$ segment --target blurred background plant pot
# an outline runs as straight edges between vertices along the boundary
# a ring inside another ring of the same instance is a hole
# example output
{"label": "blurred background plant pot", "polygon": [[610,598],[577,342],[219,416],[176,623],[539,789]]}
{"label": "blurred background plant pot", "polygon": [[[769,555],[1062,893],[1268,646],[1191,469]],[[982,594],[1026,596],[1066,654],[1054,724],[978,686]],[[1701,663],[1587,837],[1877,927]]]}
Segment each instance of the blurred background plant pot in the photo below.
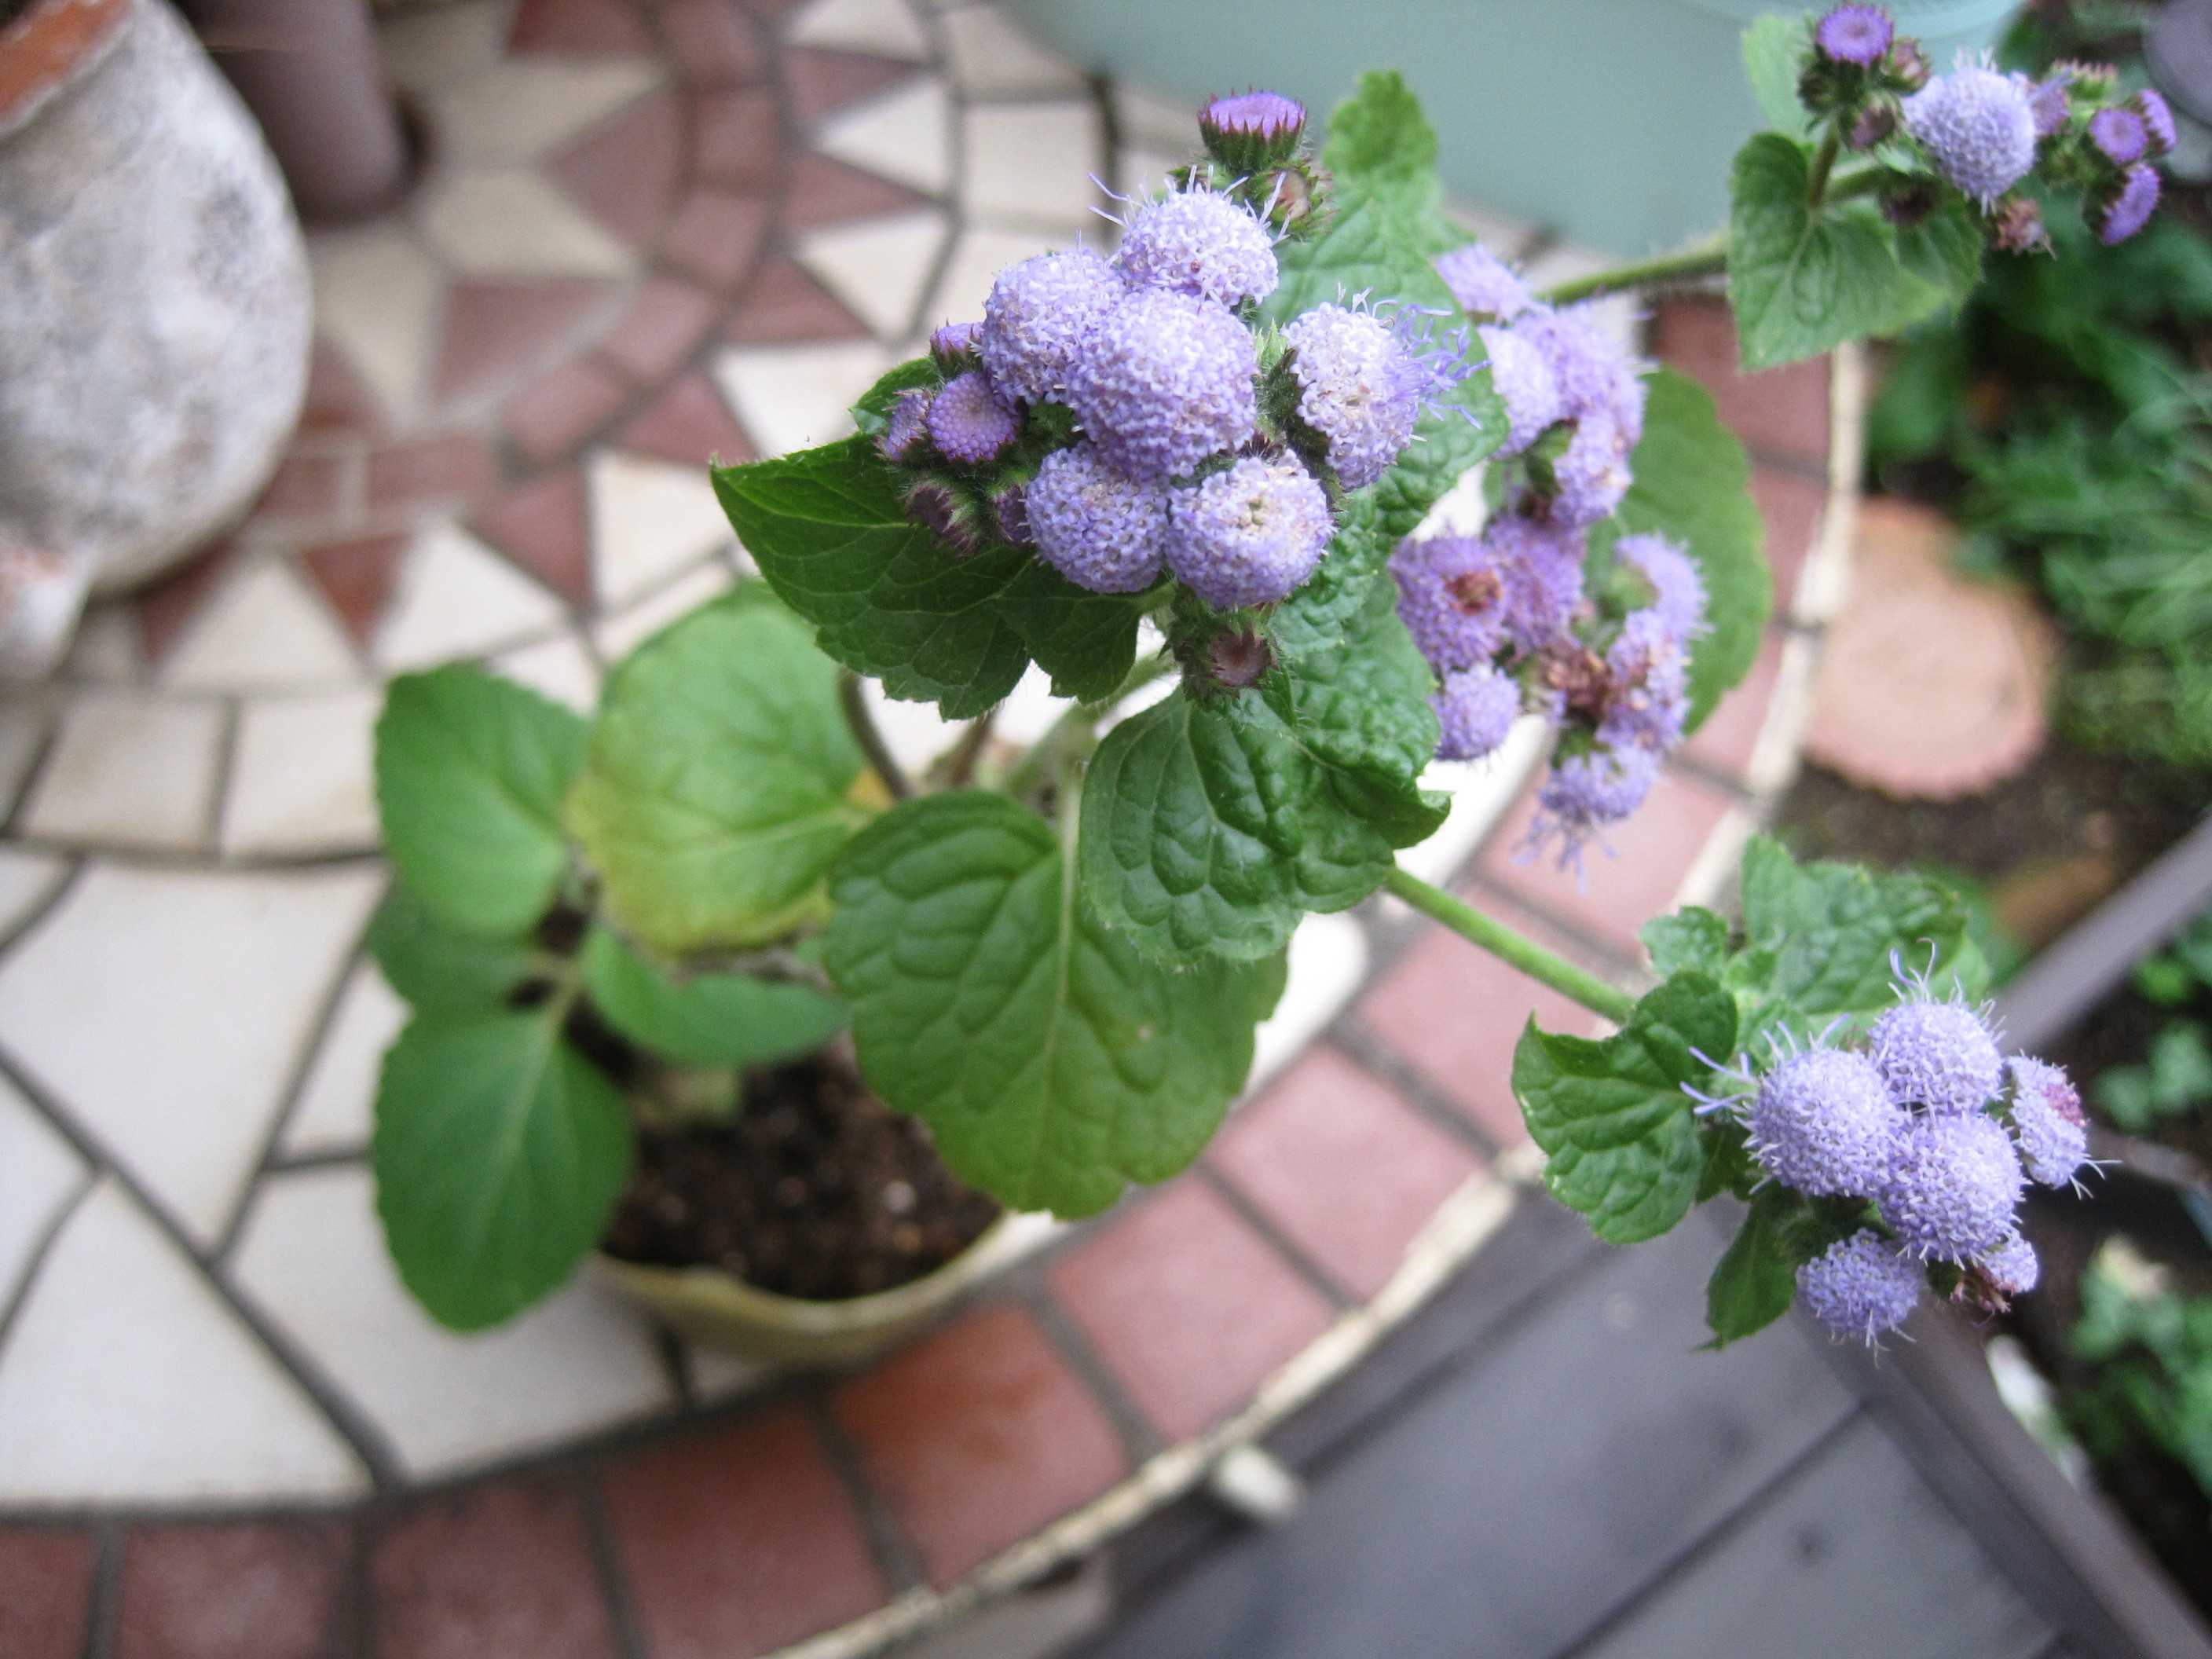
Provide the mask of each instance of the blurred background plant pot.
{"label": "blurred background plant pot", "polygon": [[307,378],[312,302],[304,245],[277,167],[251,116],[166,0],[30,0],[0,32],[0,335],[9,357],[0,386],[0,550],[27,551],[67,572],[73,602],[11,607],[0,622],[0,672],[42,673],[62,653],[82,596],[140,584],[193,551],[242,515],[264,488],[296,420]]}
{"label": "blurred background plant pot", "polygon": [[[1401,64],[1438,131],[1447,191],[1552,228],[1583,245],[1628,256],[1671,246],[1723,222],[1730,158],[1760,120],[1740,68],[1741,29],[1765,11],[1797,16],[1807,8],[1744,0],[1245,0],[1195,7],[1176,0],[1013,0],[1030,26],[1086,65],[1194,106],[1209,94],[1262,84],[1297,95],[1316,111],[1332,106],[1368,66]],[[1889,0],[1899,31],[1921,36],[1933,64],[1947,67],[1957,51],[1991,45],[2018,0]]]}

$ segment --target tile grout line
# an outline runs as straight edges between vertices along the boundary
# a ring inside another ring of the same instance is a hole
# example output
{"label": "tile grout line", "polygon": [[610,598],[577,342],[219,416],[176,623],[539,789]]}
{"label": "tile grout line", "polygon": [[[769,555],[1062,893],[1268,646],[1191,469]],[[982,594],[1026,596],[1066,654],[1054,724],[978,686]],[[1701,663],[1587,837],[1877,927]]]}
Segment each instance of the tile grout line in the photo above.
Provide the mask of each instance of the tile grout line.
{"label": "tile grout line", "polygon": [[23,1263],[21,1277],[4,1302],[0,1302],[0,1363],[4,1363],[9,1340],[21,1311],[29,1302],[42,1269],[70,1220],[73,1218],[100,1181],[100,1171],[91,1168],[80,1179],[76,1187],[36,1238]]}
{"label": "tile grout line", "polygon": [[1138,1469],[1170,1443],[1140,1409],[1105,1362],[1097,1346],[1054,1297],[1041,1268],[1024,1276],[1024,1282],[1014,1289],[1013,1298],[1030,1314],[1062,1362],[1067,1365],[1109,1421],[1128,1471]]}
{"label": "tile grout line", "polygon": [[621,1659],[649,1659],[649,1647],[630,1592],[601,1491],[590,1467],[580,1461],[567,1470],[570,1485],[580,1500],[586,1540],[600,1595]]}
{"label": "tile grout line", "polygon": [[1201,1183],[1268,1247],[1326,1306],[1332,1320],[1361,1306],[1361,1300],[1292,1238],[1208,1157],[1202,1154],[1190,1167]]}
{"label": "tile grout line", "polygon": [[813,1443],[830,1466],[853,1508],[866,1540],[869,1556],[888,1589],[884,1605],[895,1604],[903,1594],[928,1587],[930,1581],[923,1556],[885,1499],[868,1479],[860,1449],[838,1425],[828,1397],[828,1389],[817,1379],[808,1379],[798,1402]]}
{"label": "tile grout line", "polygon": [[98,1527],[94,1568],[88,1593],[82,1651],[85,1659],[108,1659],[118,1639],[122,1607],[123,1575],[127,1544],[125,1529],[122,1522],[110,1519]]}

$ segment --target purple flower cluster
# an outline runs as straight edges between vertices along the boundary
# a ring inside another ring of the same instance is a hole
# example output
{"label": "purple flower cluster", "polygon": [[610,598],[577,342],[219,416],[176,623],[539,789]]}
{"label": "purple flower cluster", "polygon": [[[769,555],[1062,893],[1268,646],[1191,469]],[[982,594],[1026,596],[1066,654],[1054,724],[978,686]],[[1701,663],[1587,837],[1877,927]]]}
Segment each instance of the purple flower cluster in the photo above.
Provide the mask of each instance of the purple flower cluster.
{"label": "purple flower cluster", "polygon": [[2037,113],[2031,102],[2031,85],[2024,77],[2002,73],[1989,61],[1963,61],[1951,74],[1939,76],[1904,101],[1903,112],[1907,131],[1926,149],[1942,175],[1987,210],[2034,167],[2038,137]]}
{"label": "purple flower cluster", "polygon": [[1747,1148],[1767,1177],[1808,1198],[1871,1201],[1882,1230],[1863,1229],[1799,1269],[1799,1299],[1832,1334],[1869,1342],[1902,1322],[1917,1302],[1926,1262],[1958,1268],[1961,1294],[1988,1307],[2033,1288],[2038,1273],[2033,1250],[2018,1231],[2018,1208],[2028,1182],[2067,1188],[2089,1164],[2080,1097],[2061,1068],[2023,1054],[2005,1061],[1986,1012],[1935,994],[1925,975],[1908,973],[1896,959],[1897,1000],[1860,1039],[1834,1040],[1837,1026],[1807,1045],[1785,1036],[1772,1039],[1768,1064],[1756,1070],[1747,1055],[1716,1071],[1734,1086],[1721,1095],[1686,1087],[1702,1115],[1724,1112],[1743,1125]]}

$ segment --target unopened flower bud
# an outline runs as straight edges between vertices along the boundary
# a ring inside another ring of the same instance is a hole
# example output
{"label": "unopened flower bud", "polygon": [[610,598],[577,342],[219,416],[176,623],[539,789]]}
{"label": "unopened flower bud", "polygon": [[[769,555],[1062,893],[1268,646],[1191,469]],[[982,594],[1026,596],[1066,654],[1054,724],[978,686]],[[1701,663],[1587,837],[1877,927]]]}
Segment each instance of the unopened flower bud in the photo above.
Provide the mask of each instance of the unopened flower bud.
{"label": "unopened flower bud", "polygon": [[1199,114],[1199,127],[1208,152],[1233,174],[1248,177],[1291,158],[1305,130],[1306,110],[1297,100],[1268,91],[1252,91],[1212,99]]}
{"label": "unopened flower bud", "polygon": [[2151,140],[2153,154],[2161,155],[2173,150],[2178,137],[2172,113],[2166,100],[2154,89],[2146,88],[2136,94],[2131,106],[2143,122]]}
{"label": "unopened flower bud", "polygon": [[2037,203],[2030,198],[2013,195],[2002,201],[1991,218],[1990,227],[1992,243],[2002,251],[2016,253],[2046,252],[2052,246]]}
{"label": "unopened flower bud", "polygon": [[1207,644],[1206,659],[1207,671],[1214,683],[1227,690],[1239,690],[1255,685],[1275,663],[1273,649],[1264,634],[1255,629],[1247,629],[1218,634]]}
{"label": "unopened flower bud", "polygon": [[1896,130],[1899,117],[1893,106],[1883,103],[1872,105],[1863,110],[1854,120],[1846,139],[1847,145],[1855,151],[1869,151],[1891,137]]}
{"label": "unopened flower bud", "polygon": [[979,321],[942,324],[932,333],[929,348],[932,357],[948,375],[956,374],[970,367],[977,349],[983,325]]}
{"label": "unopened flower bud", "polygon": [[1814,33],[1816,52],[1831,63],[1868,68],[1875,64],[1891,47],[1895,34],[1888,15],[1878,6],[1854,3],[1838,5],[1820,20]]}
{"label": "unopened flower bud", "polygon": [[992,497],[993,514],[1000,538],[1013,547],[1034,546],[1034,536],[1030,525],[1025,484],[1010,483],[1000,488]]}
{"label": "unopened flower bud", "polygon": [[927,418],[933,393],[919,388],[901,392],[892,404],[886,428],[877,439],[878,450],[886,459],[897,463],[918,459],[927,442]]}
{"label": "unopened flower bud", "polygon": [[930,479],[919,479],[907,490],[903,503],[908,521],[930,531],[960,558],[974,553],[981,544],[974,509],[962,495],[944,483]]}
{"label": "unopened flower bud", "polygon": [[1917,40],[1911,37],[1899,37],[1893,42],[1885,62],[1889,78],[1903,90],[1917,90],[1927,84],[1931,74],[1931,68]]}
{"label": "unopened flower bud", "polygon": [[1938,197],[1933,186],[1925,181],[1916,181],[1881,193],[1879,199],[1881,211],[1890,222],[1901,228],[1908,228],[1921,223],[1934,211],[1938,203]]}

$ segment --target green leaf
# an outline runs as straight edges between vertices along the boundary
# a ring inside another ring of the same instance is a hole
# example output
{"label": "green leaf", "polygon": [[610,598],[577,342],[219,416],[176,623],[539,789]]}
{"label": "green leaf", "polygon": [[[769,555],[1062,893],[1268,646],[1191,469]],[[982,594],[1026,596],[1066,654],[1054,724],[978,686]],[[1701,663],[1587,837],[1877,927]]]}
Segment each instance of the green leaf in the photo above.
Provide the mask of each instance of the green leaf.
{"label": "green leaf", "polygon": [[1725,692],[1740,683],[1755,662],[1773,601],[1772,579],[1762,552],[1763,521],[1749,493],[1750,465],[1741,441],[1721,423],[1711,394],[1673,369],[1662,368],[1650,376],[1644,434],[1631,459],[1634,481],[1614,518],[1595,528],[1591,538],[1594,553],[1602,557],[1623,533],[1658,532],[1683,544],[1698,566],[1708,595],[1708,631],[1691,646],[1688,730],[1697,730]]}
{"label": "green leaf", "polygon": [[562,1041],[553,1009],[518,1012],[416,1016],[386,1056],[377,1096],[372,1156],[386,1242],[404,1283],[432,1316],[456,1330],[478,1329],[503,1321],[560,1286],[598,1239],[629,1176],[630,1133],[618,1094],[603,1075]]}
{"label": "green leaf", "polygon": [[1531,1020],[1516,1048],[1511,1082],[1533,1137],[1547,1155],[1545,1181],[1556,1197],[1588,1217],[1596,1235],[1612,1243],[1631,1243],[1663,1233],[1686,1214],[1698,1196],[1705,1156],[1692,1103],[1680,1085],[1707,1076],[1708,1068],[1692,1050],[1720,1058],[1732,1052],[1736,1035],[1735,1002],[1711,975],[1693,972],[1673,976],[1640,1000],[1620,1032],[1601,1041],[1543,1032]]}
{"label": "green leaf", "polygon": [[914,389],[935,389],[943,380],[933,359],[926,356],[905,361],[885,373],[851,406],[850,412],[861,434],[872,437],[887,429],[891,407],[902,392]]}
{"label": "green leaf", "polygon": [[583,984],[595,1008],[623,1035],[662,1057],[688,1065],[746,1066],[811,1051],[843,1027],[848,1013],[841,1001],[804,985],[771,981],[743,973],[702,973],[679,980],[670,979],[604,927],[592,929],[580,959]]}
{"label": "green leaf", "polygon": [[[1502,400],[1495,392],[1486,367],[1464,382],[1455,394],[1457,408],[1430,412],[1418,425],[1414,441],[1370,489],[1374,526],[1392,547],[1419,527],[1437,500],[1468,471],[1491,455],[1507,435],[1508,423]],[[1479,341],[1470,350],[1480,354]]]}
{"label": "green leaf", "polygon": [[951,1169],[1012,1206],[1078,1216],[1105,1208],[1129,1181],[1158,1182],[1187,1166],[1213,1132],[1251,1066],[1254,1025],[1271,1010],[1285,978],[1280,957],[1239,966],[1214,962],[1177,975],[1151,964],[1089,911],[1052,830],[1001,796],[960,790],[904,802],[857,837],[839,863],[833,886],[838,908],[824,938],[827,966],[850,1003],[862,1070],[887,1102],[924,1120]]}
{"label": "green leaf", "polygon": [[1752,1198],[1745,1222],[1708,1280],[1707,1316],[1715,1349],[1755,1333],[1786,1314],[1795,1297],[1796,1270],[1857,1226],[1850,1203],[1814,1205],[1780,1185],[1768,1184]]}
{"label": "green leaf", "polygon": [[1936,296],[1917,317],[1941,312],[1955,313],[1972,298],[1982,278],[1986,236],[1979,222],[1965,200],[1948,198],[1916,225],[1894,231],[1899,264],[1909,274],[1928,286]]}
{"label": "green leaf", "polygon": [[387,850],[410,888],[444,923],[464,932],[496,939],[521,933],[544,915],[568,865],[558,808],[583,752],[586,727],[577,715],[531,690],[472,667],[453,665],[393,679],[374,731],[374,769],[378,802]]}
{"label": "green leaf", "polygon": [[1664,978],[1690,969],[1720,975],[1727,964],[1731,929],[1726,919],[1708,908],[1690,906],[1647,922],[1638,934],[1650,955],[1654,970]]}
{"label": "green leaf", "polygon": [[540,971],[538,956],[527,938],[493,940],[458,932],[446,925],[403,880],[394,884],[370,921],[365,945],[394,991],[420,1012],[489,1011],[505,1006],[516,990]]}
{"label": "green leaf", "polygon": [[632,654],[612,676],[566,812],[569,826],[600,877],[605,909],[623,932],[672,953],[714,945],[746,946],[768,942],[825,913],[824,878],[831,860],[868,817],[862,757],[841,714],[835,665],[814,649],[804,626],[750,586],[683,619]]}
{"label": "green leaf", "polygon": [[1901,952],[1914,969],[1928,969],[1941,985],[1958,975],[1969,995],[1980,994],[1979,959],[1968,943],[1969,918],[1955,894],[1913,873],[1876,876],[1857,866],[1824,862],[1799,866],[1778,841],[1755,837],[1746,849],[1741,868],[1742,922],[1749,945],[1772,951],[1774,969],[1766,988],[1817,1027],[1838,1015],[1871,1016],[1894,1000],[1890,953]]}
{"label": "green leaf", "polygon": [[1809,120],[1798,95],[1798,81],[1810,46],[1810,36],[1804,18],[1769,14],[1759,17],[1745,31],[1742,39],[1743,60],[1750,87],[1771,129],[1794,140],[1805,140],[1810,134]]}

